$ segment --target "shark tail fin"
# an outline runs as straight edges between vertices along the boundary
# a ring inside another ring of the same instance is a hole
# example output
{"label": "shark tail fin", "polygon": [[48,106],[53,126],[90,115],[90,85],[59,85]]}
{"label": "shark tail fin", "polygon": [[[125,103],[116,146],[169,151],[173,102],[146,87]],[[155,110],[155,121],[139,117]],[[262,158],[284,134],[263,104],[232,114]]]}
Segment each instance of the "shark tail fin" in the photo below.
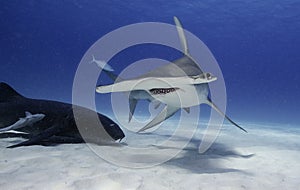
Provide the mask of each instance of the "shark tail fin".
{"label": "shark tail fin", "polygon": [[183,51],[185,55],[189,55],[188,45],[187,42],[186,37],[184,33],[184,31],[182,25],[179,20],[175,15],[174,17],[174,21],[176,26],[180,41],[181,45],[183,49]]}
{"label": "shark tail fin", "polygon": [[233,121],[224,113],[210,100],[208,98],[207,104],[209,105],[221,115],[226,118],[229,122],[238,128],[242,130],[247,133],[247,131],[243,128]]}

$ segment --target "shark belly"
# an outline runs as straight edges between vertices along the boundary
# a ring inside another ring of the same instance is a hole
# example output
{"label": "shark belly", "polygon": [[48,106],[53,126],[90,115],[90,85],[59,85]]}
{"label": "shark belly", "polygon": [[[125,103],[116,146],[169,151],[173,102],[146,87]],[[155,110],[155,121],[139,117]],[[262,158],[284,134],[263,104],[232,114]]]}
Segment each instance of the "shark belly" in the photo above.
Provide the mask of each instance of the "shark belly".
{"label": "shark belly", "polygon": [[144,99],[142,100],[147,99],[152,100],[153,98],[147,91],[141,90],[135,90],[130,92],[130,96],[131,98],[140,99]]}

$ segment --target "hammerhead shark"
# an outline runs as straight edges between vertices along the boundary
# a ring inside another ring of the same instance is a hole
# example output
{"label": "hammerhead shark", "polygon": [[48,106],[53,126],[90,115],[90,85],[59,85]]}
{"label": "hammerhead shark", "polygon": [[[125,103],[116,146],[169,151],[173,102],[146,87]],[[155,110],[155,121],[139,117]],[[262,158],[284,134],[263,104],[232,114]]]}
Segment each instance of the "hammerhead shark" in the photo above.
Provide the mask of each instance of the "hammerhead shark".
{"label": "hammerhead shark", "polygon": [[190,107],[202,104],[207,104],[228,120],[232,124],[247,133],[247,131],[234,122],[213,103],[209,97],[209,88],[208,83],[215,81],[218,78],[210,73],[203,72],[189,53],[188,44],[181,24],[177,17],[174,18],[175,23],[184,55],[180,58],[166,65],[157,68],[147,73],[132,79],[123,79],[116,81],[117,76],[110,71],[104,68],[102,70],[116,82],[114,84],[96,87],[96,92],[101,93],[124,92],[129,94],[129,108],[130,106],[129,121],[130,121],[136,107],[138,100],[144,99],[150,101],[158,101],[165,104],[165,106],[161,112],[151,121],[137,132],[141,132],[153,127],[167,119],[176,113],[179,109],[184,108],[188,113]]}

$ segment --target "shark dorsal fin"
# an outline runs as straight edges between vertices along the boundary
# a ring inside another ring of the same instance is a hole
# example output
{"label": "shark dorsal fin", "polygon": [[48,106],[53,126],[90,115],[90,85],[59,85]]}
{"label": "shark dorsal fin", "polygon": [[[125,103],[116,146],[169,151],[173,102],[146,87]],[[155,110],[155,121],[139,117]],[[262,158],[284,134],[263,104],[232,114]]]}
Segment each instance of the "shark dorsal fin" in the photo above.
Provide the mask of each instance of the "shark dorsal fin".
{"label": "shark dorsal fin", "polygon": [[180,40],[181,45],[183,49],[183,51],[185,55],[189,55],[188,45],[187,42],[184,32],[183,28],[179,20],[176,16],[174,16],[174,20],[177,30]]}
{"label": "shark dorsal fin", "polygon": [[10,86],[8,84],[1,82],[0,85],[0,102],[3,102],[8,101],[15,98],[22,97],[24,96],[21,95]]}
{"label": "shark dorsal fin", "polygon": [[28,117],[32,115],[30,112],[26,111],[25,113],[26,117]]}

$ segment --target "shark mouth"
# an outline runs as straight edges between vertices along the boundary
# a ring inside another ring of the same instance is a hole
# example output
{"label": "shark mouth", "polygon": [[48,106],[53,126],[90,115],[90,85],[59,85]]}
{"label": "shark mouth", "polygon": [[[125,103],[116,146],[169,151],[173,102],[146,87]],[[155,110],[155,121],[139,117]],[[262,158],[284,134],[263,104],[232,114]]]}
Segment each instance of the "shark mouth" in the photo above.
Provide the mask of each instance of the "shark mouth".
{"label": "shark mouth", "polygon": [[174,92],[180,88],[154,88],[149,90],[151,94],[152,95],[153,95],[168,94]]}

